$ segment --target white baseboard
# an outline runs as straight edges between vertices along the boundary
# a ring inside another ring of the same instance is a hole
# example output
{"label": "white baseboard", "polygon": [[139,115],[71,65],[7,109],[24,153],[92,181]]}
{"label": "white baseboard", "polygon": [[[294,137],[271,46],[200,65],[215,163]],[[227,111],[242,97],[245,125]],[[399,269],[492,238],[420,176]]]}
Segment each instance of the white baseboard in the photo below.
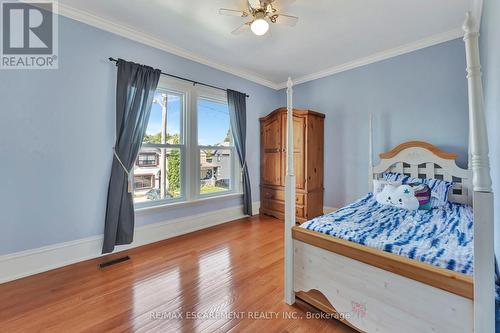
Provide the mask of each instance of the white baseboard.
{"label": "white baseboard", "polygon": [[[0,256],[0,283],[6,282],[71,264],[101,256],[103,236],[99,235],[82,239],[56,244]],[[171,220],[143,226],[136,228],[134,235],[134,243],[116,247],[115,252],[121,251],[159,241],[206,228],[238,219],[243,218],[242,205],[237,206]],[[254,202],[252,206],[253,213],[258,214],[260,202]]]}
{"label": "white baseboard", "polygon": [[323,208],[323,212],[324,214],[328,214],[333,212],[339,209],[337,208],[328,206],[324,206]]}

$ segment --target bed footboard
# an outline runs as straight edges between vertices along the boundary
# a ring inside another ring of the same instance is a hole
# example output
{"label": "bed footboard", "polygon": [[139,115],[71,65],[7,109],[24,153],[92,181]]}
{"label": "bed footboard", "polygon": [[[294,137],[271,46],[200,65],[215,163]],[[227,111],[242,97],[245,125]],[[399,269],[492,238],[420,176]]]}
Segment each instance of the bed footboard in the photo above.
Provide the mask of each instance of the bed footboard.
{"label": "bed footboard", "polygon": [[294,291],[296,296],[301,298],[324,311],[337,312],[347,324],[362,332],[473,332],[473,300],[411,279],[294,239]]}

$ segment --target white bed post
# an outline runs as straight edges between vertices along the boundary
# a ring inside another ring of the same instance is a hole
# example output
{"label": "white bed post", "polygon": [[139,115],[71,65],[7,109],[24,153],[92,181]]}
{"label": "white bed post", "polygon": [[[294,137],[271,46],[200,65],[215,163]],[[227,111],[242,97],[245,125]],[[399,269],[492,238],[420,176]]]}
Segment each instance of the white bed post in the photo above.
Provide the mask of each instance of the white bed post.
{"label": "white bed post", "polygon": [[473,189],[474,225],[474,333],[489,333],[495,331],[494,276],[494,240],[493,235],[494,231],[493,218],[493,198],[489,162],[489,153],[485,115],[483,105],[483,97],[478,40],[479,34],[478,29],[471,14],[467,13],[463,28],[465,32],[464,39],[466,50],[468,89],[469,104],[470,158],[470,166],[472,170]]}
{"label": "white bed post", "polygon": [[294,151],[293,128],[293,84],[291,78],[288,78],[287,85],[287,143],[286,147],[287,159],[285,190],[285,219],[284,228],[285,236],[285,268],[284,291],[285,302],[290,305],[295,303],[295,296],[293,288],[293,249],[292,228],[295,224],[295,187],[294,164]]}
{"label": "white bed post", "polygon": [[369,173],[368,177],[369,185],[369,190],[371,193],[374,189],[373,188],[373,135],[373,115],[374,114],[370,113],[369,118],[369,169],[368,167]]}

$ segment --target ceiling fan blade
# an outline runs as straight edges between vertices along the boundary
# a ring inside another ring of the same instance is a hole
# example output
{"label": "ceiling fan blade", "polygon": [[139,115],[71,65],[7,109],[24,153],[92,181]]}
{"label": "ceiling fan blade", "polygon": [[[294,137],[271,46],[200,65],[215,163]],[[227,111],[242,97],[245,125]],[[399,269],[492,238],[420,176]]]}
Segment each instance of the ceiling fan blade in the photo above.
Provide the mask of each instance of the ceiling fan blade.
{"label": "ceiling fan blade", "polygon": [[238,10],[228,9],[224,8],[220,8],[219,11],[219,15],[232,16],[244,17],[248,16],[248,13],[244,11]]}
{"label": "ceiling fan blade", "polygon": [[297,0],[273,0],[272,2],[277,4],[280,8],[283,7],[285,7],[295,2]]}
{"label": "ceiling fan blade", "polygon": [[232,34],[237,35],[242,33],[248,30],[249,30],[250,25],[249,23],[245,23],[243,24],[231,32]]}
{"label": "ceiling fan blade", "polygon": [[270,20],[274,23],[281,24],[294,27],[297,23],[299,18],[295,16],[288,15],[282,14],[274,14],[275,18],[274,20]]}
{"label": "ceiling fan blade", "polygon": [[253,9],[259,9],[261,6],[261,1],[259,0],[247,0],[248,6]]}

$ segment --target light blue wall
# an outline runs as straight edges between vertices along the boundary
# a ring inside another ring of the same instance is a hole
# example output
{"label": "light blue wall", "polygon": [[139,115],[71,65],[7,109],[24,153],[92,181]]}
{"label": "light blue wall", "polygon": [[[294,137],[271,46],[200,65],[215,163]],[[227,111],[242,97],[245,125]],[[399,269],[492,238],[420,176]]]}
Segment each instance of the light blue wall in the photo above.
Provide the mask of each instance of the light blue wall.
{"label": "light blue wall", "polygon": [[500,2],[497,0],[484,0],[483,15],[481,24],[480,45],[480,50],[483,74],[485,106],[485,110],[487,119],[490,150],[491,171],[493,184],[493,190],[495,194],[495,251],[497,258],[500,258]]}
{"label": "light blue wall", "polygon": [[[455,40],[306,83],[294,87],[294,108],[308,108],[326,114],[325,125],[325,206],[340,207],[360,197],[368,192],[368,121],[370,112],[374,114],[374,153],[383,152],[404,141],[418,139],[430,142],[446,150],[459,153],[459,163],[462,167],[466,166],[466,156],[468,141],[467,87],[465,72],[465,55],[463,41]],[[281,101],[285,102],[283,90]]]}
{"label": "light blue wall", "polygon": [[[279,95],[273,90],[234,76],[94,28],[84,24],[61,17],[59,30],[60,40],[59,70],[0,71],[0,173],[2,177],[0,196],[0,255],[101,234],[103,230],[106,198],[114,138],[114,110],[116,67],[106,59],[110,56],[119,57],[157,67],[170,73],[192,78],[199,81],[248,93],[248,158],[251,180],[259,179],[259,130],[258,117],[269,112],[278,106]],[[139,214],[136,220],[138,226],[237,205],[241,202],[237,199],[198,207],[163,210]],[[253,201],[259,200],[258,182],[252,181]]]}

